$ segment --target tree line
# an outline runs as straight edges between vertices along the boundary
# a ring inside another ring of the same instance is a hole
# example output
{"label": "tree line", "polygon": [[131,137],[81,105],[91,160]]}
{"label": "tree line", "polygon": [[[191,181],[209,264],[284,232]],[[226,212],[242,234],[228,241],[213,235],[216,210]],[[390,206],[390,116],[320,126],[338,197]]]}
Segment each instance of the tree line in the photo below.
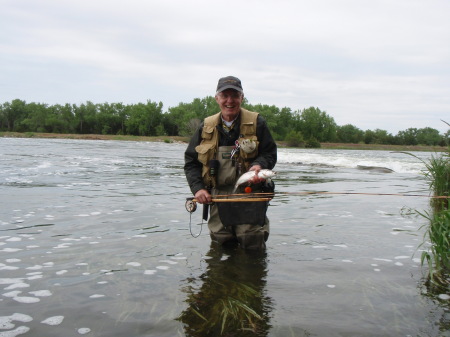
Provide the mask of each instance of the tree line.
{"label": "tree line", "polygon": [[[212,95],[202,99],[196,98],[190,103],[182,103],[163,112],[163,102],[156,103],[149,100],[145,103],[130,104],[116,103],[107,103],[95,104],[89,101],[81,104],[50,105],[42,103],[28,102],[18,99],[0,104],[0,131],[19,132],[95,134],[150,136],[191,136],[204,118],[221,110]],[[317,147],[322,142],[357,143],[373,144],[445,146],[449,144],[450,130],[441,135],[438,130],[429,127],[423,128],[409,128],[394,135],[385,130],[377,129],[364,131],[351,124],[339,126],[330,115],[316,107],[293,111],[288,107],[281,108],[260,104],[252,105],[245,98],[242,107],[259,112],[265,119],[276,141],[285,141],[292,146]]]}

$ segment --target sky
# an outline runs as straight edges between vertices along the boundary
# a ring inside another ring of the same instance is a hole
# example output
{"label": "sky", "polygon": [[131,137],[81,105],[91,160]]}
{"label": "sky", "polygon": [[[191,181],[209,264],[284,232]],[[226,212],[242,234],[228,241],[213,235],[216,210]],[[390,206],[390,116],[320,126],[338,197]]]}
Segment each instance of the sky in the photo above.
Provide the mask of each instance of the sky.
{"label": "sky", "polygon": [[0,0],[0,104],[17,99],[48,104],[115,103],[134,104],[147,101],[162,102],[164,111],[179,104],[214,95],[219,77],[231,75],[240,77],[248,103],[274,105],[280,108],[287,107],[295,111],[316,107],[333,117],[338,126],[351,124],[363,130],[385,129],[394,135],[405,129],[431,127],[443,133],[450,129],[443,121],[450,122],[450,0],[231,0],[226,1],[204,0]]}

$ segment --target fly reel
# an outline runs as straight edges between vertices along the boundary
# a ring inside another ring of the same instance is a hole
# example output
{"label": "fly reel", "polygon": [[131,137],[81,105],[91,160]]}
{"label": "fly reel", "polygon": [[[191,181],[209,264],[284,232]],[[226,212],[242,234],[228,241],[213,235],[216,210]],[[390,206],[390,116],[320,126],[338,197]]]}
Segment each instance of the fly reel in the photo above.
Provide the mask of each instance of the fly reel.
{"label": "fly reel", "polygon": [[191,213],[195,212],[197,208],[197,203],[192,199],[194,198],[188,198],[186,201],[185,206],[186,210],[190,213]]}

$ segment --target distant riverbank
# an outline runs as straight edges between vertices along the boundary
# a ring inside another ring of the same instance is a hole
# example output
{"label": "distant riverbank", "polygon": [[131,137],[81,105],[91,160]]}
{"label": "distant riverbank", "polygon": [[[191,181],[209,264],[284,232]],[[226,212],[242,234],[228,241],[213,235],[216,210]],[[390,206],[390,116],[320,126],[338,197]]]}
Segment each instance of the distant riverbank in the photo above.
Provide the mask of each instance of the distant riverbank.
{"label": "distant riverbank", "polygon": [[[40,133],[28,132],[24,133],[12,132],[0,132],[0,137],[21,138],[48,138],[71,139],[107,140],[130,141],[166,142],[167,143],[187,143],[190,137],[172,136],[156,136],[152,137],[144,136],[120,135],[83,134],[68,134],[46,133]],[[421,151],[436,152],[445,151],[446,147],[417,145],[394,145],[372,144],[358,144],[336,143],[321,143],[321,148],[326,149],[343,149],[366,150],[404,151]],[[286,147],[285,142],[277,142],[278,146],[282,147]]]}

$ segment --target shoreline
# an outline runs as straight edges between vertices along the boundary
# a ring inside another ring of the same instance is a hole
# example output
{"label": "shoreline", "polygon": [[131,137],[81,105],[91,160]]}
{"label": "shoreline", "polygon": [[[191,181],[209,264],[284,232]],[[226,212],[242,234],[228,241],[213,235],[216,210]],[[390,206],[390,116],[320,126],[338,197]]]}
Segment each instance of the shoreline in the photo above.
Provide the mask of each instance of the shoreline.
{"label": "shoreline", "polygon": [[[188,143],[190,138],[189,137],[175,136],[143,136],[121,135],[80,134],[39,133],[29,132],[22,133],[16,132],[0,132],[0,137],[11,138],[38,138],[61,139],[74,139],[97,140],[135,141],[159,142],[174,143]],[[331,143],[321,143],[321,149],[361,150],[401,151],[437,152],[447,151],[447,147],[419,145],[394,145],[372,144]],[[279,147],[289,147],[283,142],[276,142]]]}

